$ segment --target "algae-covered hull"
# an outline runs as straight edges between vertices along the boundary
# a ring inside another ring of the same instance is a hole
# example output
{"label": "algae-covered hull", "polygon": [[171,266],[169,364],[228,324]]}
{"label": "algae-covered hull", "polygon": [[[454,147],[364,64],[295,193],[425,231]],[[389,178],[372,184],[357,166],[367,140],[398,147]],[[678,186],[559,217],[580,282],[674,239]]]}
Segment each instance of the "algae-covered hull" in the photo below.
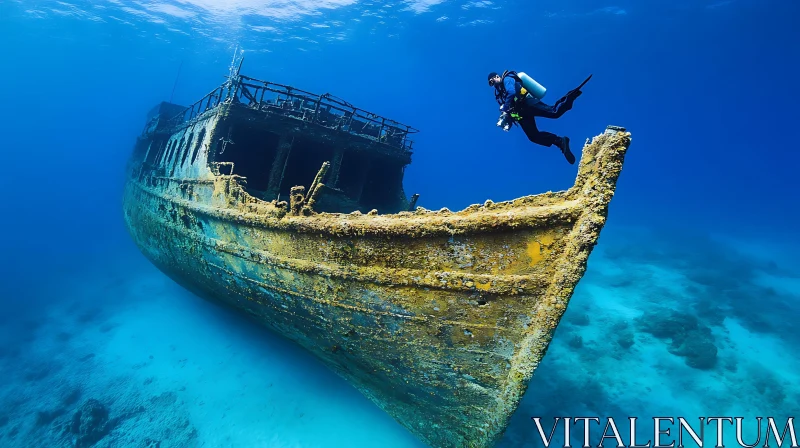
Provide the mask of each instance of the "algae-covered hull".
{"label": "algae-covered hull", "polygon": [[602,229],[631,135],[623,130],[607,131],[585,146],[575,185],[568,191],[525,197],[505,203],[475,205],[459,212],[418,210],[385,215],[371,214],[294,213],[277,201],[266,202],[248,195],[235,173],[221,174],[213,162],[222,123],[234,112],[220,108],[184,125],[170,140],[202,130],[196,154],[168,172],[141,164],[149,150],[134,151],[124,195],[124,215],[131,236],[143,253],[173,280],[199,295],[243,311],[263,325],[303,346],[431,447],[489,447],[502,435],[553,335]]}

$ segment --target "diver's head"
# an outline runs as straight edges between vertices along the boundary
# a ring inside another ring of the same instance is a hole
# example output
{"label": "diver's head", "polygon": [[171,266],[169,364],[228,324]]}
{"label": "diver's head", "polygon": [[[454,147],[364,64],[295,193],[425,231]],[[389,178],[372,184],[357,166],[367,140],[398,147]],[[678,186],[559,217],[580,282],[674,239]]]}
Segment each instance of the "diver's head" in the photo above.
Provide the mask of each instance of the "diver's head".
{"label": "diver's head", "polygon": [[501,81],[503,79],[495,72],[490,72],[488,76],[488,82],[490,86],[493,86]]}

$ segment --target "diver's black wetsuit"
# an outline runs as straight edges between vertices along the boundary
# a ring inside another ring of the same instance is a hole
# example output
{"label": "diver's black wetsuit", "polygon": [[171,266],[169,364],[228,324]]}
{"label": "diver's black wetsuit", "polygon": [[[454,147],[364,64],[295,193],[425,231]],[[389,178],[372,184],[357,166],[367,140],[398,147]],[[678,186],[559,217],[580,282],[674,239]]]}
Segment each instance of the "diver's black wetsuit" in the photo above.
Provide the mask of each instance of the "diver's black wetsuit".
{"label": "diver's black wetsuit", "polygon": [[526,98],[523,103],[517,105],[517,111],[522,118],[517,122],[522,128],[529,140],[537,144],[550,147],[559,141],[560,137],[552,133],[538,130],[534,117],[539,117],[557,119],[572,108],[574,100],[583,92],[577,91],[572,91],[560,99],[552,106],[546,104],[534,98]]}

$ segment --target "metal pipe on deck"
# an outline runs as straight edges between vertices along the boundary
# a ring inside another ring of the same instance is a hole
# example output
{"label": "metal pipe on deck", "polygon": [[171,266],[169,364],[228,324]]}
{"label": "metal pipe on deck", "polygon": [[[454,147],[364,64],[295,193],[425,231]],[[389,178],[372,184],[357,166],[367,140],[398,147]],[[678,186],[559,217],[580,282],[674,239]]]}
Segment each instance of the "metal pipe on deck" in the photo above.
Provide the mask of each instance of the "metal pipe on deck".
{"label": "metal pipe on deck", "polygon": [[315,203],[321,191],[320,186],[324,186],[323,181],[328,171],[330,166],[330,162],[325,161],[322,165],[320,169],[314,179],[309,189],[306,200],[306,205],[311,212]]}
{"label": "metal pipe on deck", "polygon": [[339,176],[344,154],[344,149],[340,147],[336,147],[334,151],[334,155],[331,164],[329,178],[330,180],[329,185],[334,188],[337,188]]}

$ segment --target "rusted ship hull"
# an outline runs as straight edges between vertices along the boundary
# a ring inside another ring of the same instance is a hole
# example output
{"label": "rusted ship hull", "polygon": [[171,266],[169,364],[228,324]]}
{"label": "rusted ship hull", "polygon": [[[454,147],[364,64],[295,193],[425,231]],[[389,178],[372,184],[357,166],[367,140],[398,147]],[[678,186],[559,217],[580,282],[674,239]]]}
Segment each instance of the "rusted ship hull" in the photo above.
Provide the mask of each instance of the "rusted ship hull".
{"label": "rusted ship hull", "polygon": [[124,215],[131,236],[146,257],[177,282],[201,296],[241,310],[265,326],[306,348],[409,430],[432,447],[490,447],[498,440],[517,406],[586,267],[587,260],[603,226],[631,136],[625,131],[605,132],[584,148],[576,184],[568,191],[531,196],[504,203],[475,205],[459,212],[421,210],[384,215],[314,213],[309,216],[296,215],[249,196],[235,175],[220,174],[208,160],[219,137],[219,123],[231,112],[223,107],[182,127],[171,138],[202,128],[203,141],[192,158],[166,174],[141,169],[142,152],[132,157],[124,197]]}

